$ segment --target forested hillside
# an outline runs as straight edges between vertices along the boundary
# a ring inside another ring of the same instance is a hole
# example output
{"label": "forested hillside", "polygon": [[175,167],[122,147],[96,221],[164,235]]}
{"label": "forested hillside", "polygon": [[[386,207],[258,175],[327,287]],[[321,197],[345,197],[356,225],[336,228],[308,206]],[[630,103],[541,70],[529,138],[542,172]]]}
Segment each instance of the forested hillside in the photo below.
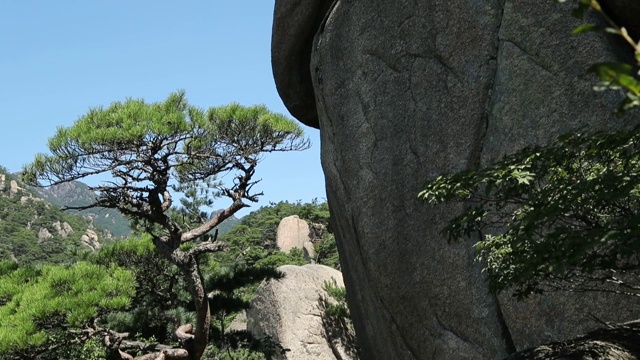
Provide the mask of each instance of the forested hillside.
{"label": "forested hillside", "polygon": [[[30,187],[28,188],[40,197],[48,202],[59,207],[85,206],[95,201],[95,195],[86,184],[77,181],[67,183],[48,187]],[[119,238],[129,236],[132,232],[129,226],[129,221],[121,213],[114,209],[93,208],[85,210],[67,210],[72,213],[79,213],[92,219],[95,226],[108,230],[114,237]]]}
{"label": "forested hillside", "polygon": [[[126,332],[132,336],[122,338],[120,347],[123,351],[146,352],[167,345],[177,345],[174,335],[178,325],[192,321],[194,309],[178,269],[158,255],[148,236],[116,242],[99,250],[66,270],[53,267],[38,270],[7,264],[0,266],[0,297],[17,298],[20,293],[31,308],[38,307],[47,321],[46,327],[25,325],[16,331],[11,322],[12,316],[0,320],[0,351],[8,355],[1,359],[12,359],[39,353],[42,359],[63,358],[103,359],[109,350],[100,344],[103,335],[122,336]],[[339,268],[333,236],[327,230],[329,215],[327,203],[295,203],[281,202],[262,207],[246,216],[233,229],[219,238],[227,243],[227,251],[208,254],[202,258],[202,269],[212,311],[211,336],[204,359],[217,359],[221,352],[234,359],[266,359],[280,351],[277,344],[267,339],[255,339],[247,332],[227,332],[226,330],[238,312],[248,307],[252,294],[263,279],[281,276],[274,268],[285,264],[302,265],[313,261]],[[289,253],[280,252],[276,245],[276,229],[281,219],[291,215],[297,215],[311,224],[311,228],[324,229],[314,241],[318,255],[316,259],[306,259],[301,250],[295,249]],[[69,312],[73,306],[89,316],[82,319],[94,319],[96,328],[93,336],[86,336],[73,330],[63,317],[52,317],[48,314],[58,311]],[[96,304],[99,315],[90,315],[91,295],[112,299],[105,305]],[[28,310],[10,302],[7,306],[0,306],[0,315],[10,304],[21,317]],[[120,289],[118,296],[111,298],[102,291],[111,287]],[[60,278],[66,278],[66,287],[60,291],[52,288]],[[76,282],[83,277],[79,274],[95,276],[89,283]],[[53,299],[69,306],[69,309],[49,305]],[[57,334],[45,341],[35,334]],[[25,279],[29,279],[29,286],[14,287]],[[81,284],[87,296],[77,297]],[[51,291],[51,295],[43,297],[34,294]],[[64,214],[74,219],[82,219],[74,215]],[[46,204],[38,199],[30,202]],[[84,306],[77,301],[87,301]]]}
{"label": "forested hillside", "polygon": [[90,217],[64,212],[55,205],[38,197],[30,190],[25,188],[17,177],[8,173],[6,169],[0,167],[0,259],[15,261],[22,265],[42,263],[58,264],[71,262],[85,252],[95,250],[103,244],[111,240],[112,236],[110,232],[98,226],[92,226]]}

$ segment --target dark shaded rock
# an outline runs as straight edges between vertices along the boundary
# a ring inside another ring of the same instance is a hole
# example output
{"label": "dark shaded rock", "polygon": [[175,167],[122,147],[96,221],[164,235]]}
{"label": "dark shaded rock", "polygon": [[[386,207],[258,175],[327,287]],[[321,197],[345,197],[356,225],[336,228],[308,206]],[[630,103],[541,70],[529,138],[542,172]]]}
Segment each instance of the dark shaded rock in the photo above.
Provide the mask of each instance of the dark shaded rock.
{"label": "dark shaded rock", "polygon": [[632,37],[637,42],[640,38],[640,1],[634,0],[602,0],[602,4],[606,12],[620,25],[626,27]]}
{"label": "dark shaded rock", "polygon": [[287,108],[292,115],[306,125],[318,128],[319,126],[309,65],[312,45],[315,34],[334,0],[276,0],[272,33],[272,67],[277,89]]}
{"label": "dark shaded rock", "polygon": [[[593,63],[618,60],[619,53],[613,37],[595,33],[579,36],[567,35],[582,22],[570,16],[571,6],[559,6],[550,1],[534,5],[528,2],[508,1],[504,6],[499,34],[500,42],[497,51],[497,66],[487,116],[487,122],[479,165],[486,165],[528,145],[549,143],[563,133],[587,126],[592,129],[611,129],[638,120],[638,115],[629,114],[623,119],[617,119],[611,114],[615,108],[618,94],[611,92],[594,93],[590,87],[597,80],[585,70]],[[634,318],[638,313],[627,298],[603,293],[583,295],[554,293],[517,303],[505,295],[500,296],[500,305],[516,349],[525,349],[539,344],[575,337],[598,325],[589,320],[588,312],[608,321],[619,322]],[[594,22],[599,19],[587,18],[586,22]]]}
{"label": "dark shaded rock", "polygon": [[575,360],[636,360],[640,358],[640,320],[628,323],[596,330],[578,338],[566,341],[548,344],[520,352],[509,357],[507,360],[564,360],[568,359]]}

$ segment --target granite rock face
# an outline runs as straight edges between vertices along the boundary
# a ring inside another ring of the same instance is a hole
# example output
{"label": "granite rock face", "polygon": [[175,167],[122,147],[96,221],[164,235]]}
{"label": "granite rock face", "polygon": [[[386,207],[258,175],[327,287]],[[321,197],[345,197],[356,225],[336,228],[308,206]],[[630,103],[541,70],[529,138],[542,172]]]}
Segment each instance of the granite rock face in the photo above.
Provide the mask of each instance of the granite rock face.
{"label": "granite rock face", "polygon": [[[301,10],[304,19],[315,19],[313,1],[276,0],[272,54],[286,54],[286,48],[311,32],[316,33],[308,65],[305,57],[273,58],[275,79],[280,93],[309,86],[304,77],[282,69],[307,67],[311,79],[314,99],[299,91],[295,99],[283,96],[286,105],[310,104],[304,117],[292,112],[304,124],[320,127],[323,165],[329,203],[354,322],[365,359],[496,359],[523,348],[576,336],[598,326],[587,316],[591,312],[605,321],[620,322],[639,315],[633,302],[598,296],[556,294],[522,303],[489,295],[470,243],[449,244],[438,232],[458,209],[454,206],[426,207],[415,199],[425,179],[445,173],[475,168],[532,143],[547,143],[560,134],[579,127],[604,128],[639,122],[637,114],[621,120],[611,115],[618,99],[614,93],[594,93],[591,88],[595,79],[585,72],[591,64],[627,56],[621,45],[602,34],[569,35],[580,22],[570,16],[571,6],[552,2],[467,0],[447,1],[356,1],[338,0],[332,3],[320,24],[289,19],[278,11],[284,8]],[[301,33],[283,31],[288,22]]]}

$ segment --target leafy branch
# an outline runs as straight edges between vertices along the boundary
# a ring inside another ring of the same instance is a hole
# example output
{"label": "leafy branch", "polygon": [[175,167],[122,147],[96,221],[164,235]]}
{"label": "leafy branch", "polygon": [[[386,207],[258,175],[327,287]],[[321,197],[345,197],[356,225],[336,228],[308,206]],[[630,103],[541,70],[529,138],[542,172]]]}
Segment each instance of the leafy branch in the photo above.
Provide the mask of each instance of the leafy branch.
{"label": "leafy branch", "polygon": [[[600,82],[594,86],[594,90],[599,91],[608,90],[621,90],[625,91],[625,98],[619,106],[616,112],[618,116],[622,116],[627,110],[640,106],[640,82],[638,78],[639,72],[635,71],[640,64],[640,43],[632,38],[625,27],[620,26],[609,16],[605,12],[602,8],[598,0],[577,0],[577,7],[573,12],[573,16],[582,20],[585,13],[589,10],[595,11],[606,22],[607,26],[602,26],[595,24],[584,24],[573,30],[572,34],[579,34],[592,31],[598,31],[613,34],[622,37],[627,44],[633,49],[634,57],[636,61],[635,68],[630,64],[610,62],[600,63],[592,65],[589,70],[594,73],[600,78]],[[562,3],[568,0],[557,0]]]}

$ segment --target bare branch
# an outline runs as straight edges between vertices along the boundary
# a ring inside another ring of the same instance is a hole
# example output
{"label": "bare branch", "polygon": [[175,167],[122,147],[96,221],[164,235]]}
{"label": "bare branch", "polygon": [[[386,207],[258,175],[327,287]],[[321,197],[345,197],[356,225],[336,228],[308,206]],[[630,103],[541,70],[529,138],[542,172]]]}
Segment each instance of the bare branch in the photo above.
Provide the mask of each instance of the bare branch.
{"label": "bare branch", "polygon": [[222,251],[226,248],[226,244],[224,242],[217,241],[213,242],[204,242],[197,245],[193,248],[188,251],[187,254],[189,256],[197,256],[203,253],[209,253]]}
{"label": "bare branch", "polygon": [[193,330],[193,325],[191,324],[186,324],[182,325],[176,329],[175,334],[179,341],[183,342],[194,339]]}
{"label": "bare branch", "polygon": [[213,229],[225,220],[230,217],[239,210],[243,208],[249,206],[237,199],[231,206],[218,213],[217,215],[200,226],[190,231],[183,233],[181,237],[181,241],[182,243],[191,241],[207,233]]}

